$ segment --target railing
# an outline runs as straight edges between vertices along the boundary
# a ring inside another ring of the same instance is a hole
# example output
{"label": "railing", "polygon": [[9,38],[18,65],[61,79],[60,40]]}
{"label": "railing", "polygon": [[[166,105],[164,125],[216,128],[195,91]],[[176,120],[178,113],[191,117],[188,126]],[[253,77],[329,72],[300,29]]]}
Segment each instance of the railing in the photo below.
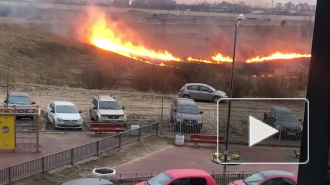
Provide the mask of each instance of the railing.
{"label": "railing", "polygon": [[45,172],[68,164],[72,165],[76,162],[93,156],[98,156],[102,153],[117,149],[124,145],[131,143],[135,141],[139,141],[143,138],[158,134],[158,123],[154,123],[147,125],[143,126],[138,129],[138,134],[136,134],[136,130],[128,131],[118,134],[110,136],[106,138],[77,147],[49,155],[36,159],[26,162],[2,169],[0,171],[0,185],[12,183],[13,182],[32,175]]}
{"label": "railing", "polygon": [[[217,174],[211,173],[210,175],[213,177],[217,184],[218,185],[226,185],[231,182],[236,180],[243,179],[251,175],[252,174],[225,174],[227,175],[221,174]],[[140,182],[145,181],[146,181],[152,178],[154,176],[142,176],[138,177],[129,178],[121,179],[115,179],[111,181],[116,185],[116,184],[125,185],[134,185]]]}

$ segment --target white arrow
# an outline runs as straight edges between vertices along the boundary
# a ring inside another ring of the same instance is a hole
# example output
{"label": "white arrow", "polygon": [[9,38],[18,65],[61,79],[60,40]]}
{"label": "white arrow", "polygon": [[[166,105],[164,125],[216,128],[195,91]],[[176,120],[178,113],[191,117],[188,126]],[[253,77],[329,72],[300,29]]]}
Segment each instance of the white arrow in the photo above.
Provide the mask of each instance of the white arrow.
{"label": "white arrow", "polygon": [[257,119],[252,116],[249,116],[249,145],[250,147],[273,135],[280,131],[268,125]]}

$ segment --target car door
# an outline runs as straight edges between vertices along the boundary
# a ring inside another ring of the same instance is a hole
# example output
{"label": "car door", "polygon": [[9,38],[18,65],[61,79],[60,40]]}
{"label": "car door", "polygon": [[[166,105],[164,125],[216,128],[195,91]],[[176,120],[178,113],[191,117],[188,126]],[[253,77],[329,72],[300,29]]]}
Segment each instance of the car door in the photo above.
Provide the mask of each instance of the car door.
{"label": "car door", "polygon": [[55,107],[54,103],[52,103],[49,105],[48,116],[49,120],[53,123],[55,122]]}
{"label": "car door", "polygon": [[211,93],[211,89],[206,86],[202,85],[199,85],[198,88],[199,92],[198,94],[198,98],[201,100],[205,100],[212,101],[213,97],[213,94]]}
{"label": "car door", "polygon": [[188,88],[190,98],[196,100],[198,99],[198,95],[199,91],[198,90],[198,85],[189,85],[188,87],[187,85],[187,90]]}

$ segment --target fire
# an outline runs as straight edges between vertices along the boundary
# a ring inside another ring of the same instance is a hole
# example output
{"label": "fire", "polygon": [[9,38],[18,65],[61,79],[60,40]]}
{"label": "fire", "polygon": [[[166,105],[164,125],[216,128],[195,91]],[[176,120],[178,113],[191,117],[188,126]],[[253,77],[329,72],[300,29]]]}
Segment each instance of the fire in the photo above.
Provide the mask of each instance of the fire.
{"label": "fire", "polygon": [[254,75],[251,76],[254,78],[258,77],[263,78],[267,77],[270,78],[274,77],[273,74],[266,74],[268,75],[261,74],[260,76]]}
{"label": "fire", "polygon": [[249,59],[246,60],[247,63],[258,62],[262,62],[271,60],[286,59],[286,60],[290,59],[303,58],[308,58],[312,56],[309,54],[290,53],[286,53],[276,52],[276,53],[269,55],[271,56],[261,57],[257,56],[257,57]]}
{"label": "fire", "polygon": [[[134,44],[128,39],[125,33],[130,32],[130,30],[123,31],[117,23],[107,18],[106,14],[99,10],[95,8],[88,7],[87,12],[87,20],[81,25],[83,26],[78,29],[85,30],[80,32],[86,36],[89,43],[99,48],[109,51],[117,53],[121,55],[141,61],[148,63],[151,61],[145,61],[140,58],[147,58],[151,60],[172,61],[183,61],[179,58],[175,57],[167,51],[159,52],[148,48],[141,44]],[[85,31],[87,33],[82,33]]]}
{"label": "fire", "polygon": [[192,62],[207,63],[214,63],[208,60],[198,59],[191,57],[189,57],[185,60],[188,62]]}
{"label": "fire", "polygon": [[233,61],[230,57],[226,56],[228,57],[223,56],[221,53],[219,53],[212,57],[213,60],[217,62],[232,62]]}

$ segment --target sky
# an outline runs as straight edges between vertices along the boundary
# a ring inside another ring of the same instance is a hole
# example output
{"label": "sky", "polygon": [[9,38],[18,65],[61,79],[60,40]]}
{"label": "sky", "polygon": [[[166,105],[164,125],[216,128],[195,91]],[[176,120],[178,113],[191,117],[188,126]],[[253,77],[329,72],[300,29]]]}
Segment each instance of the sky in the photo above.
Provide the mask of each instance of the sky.
{"label": "sky", "polygon": [[[274,5],[277,2],[288,3],[286,2],[291,2],[295,4],[302,3],[307,3],[313,5],[317,4],[316,3],[316,0],[274,0]],[[265,6],[267,1],[270,2],[272,1],[270,0],[242,0],[246,2],[246,4],[257,5],[261,5]],[[178,4],[179,3],[189,3],[189,4],[197,2],[202,2],[205,0],[176,0]],[[206,0],[206,2],[212,3],[216,2],[219,3],[223,1],[226,1],[230,3],[241,1],[241,0],[211,0]]]}

